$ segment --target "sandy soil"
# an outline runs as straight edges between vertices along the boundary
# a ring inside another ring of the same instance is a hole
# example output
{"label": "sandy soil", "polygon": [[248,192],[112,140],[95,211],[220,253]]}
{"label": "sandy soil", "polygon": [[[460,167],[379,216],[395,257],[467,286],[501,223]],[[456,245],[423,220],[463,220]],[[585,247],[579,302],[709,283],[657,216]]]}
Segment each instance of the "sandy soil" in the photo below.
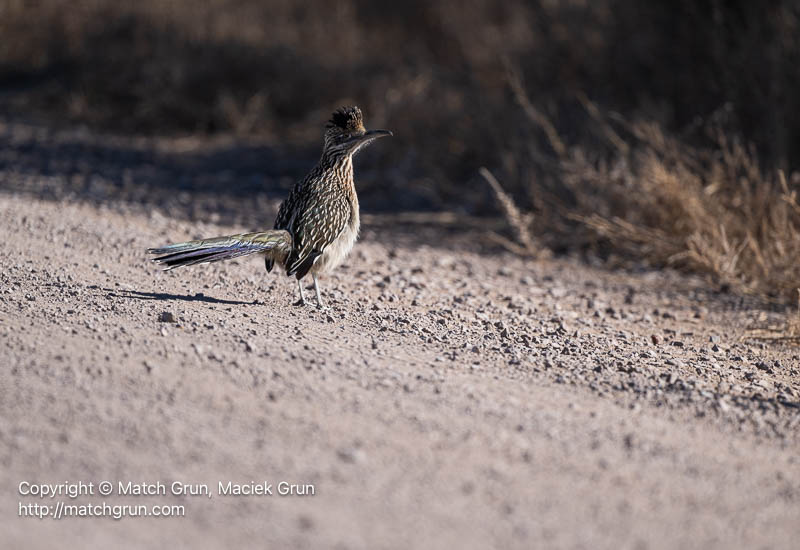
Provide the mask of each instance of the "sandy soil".
{"label": "sandy soil", "polygon": [[[800,364],[798,348],[741,340],[747,325],[779,323],[780,315],[709,288],[701,281],[664,271],[614,272],[571,260],[526,260],[487,248],[479,233],[394,225],[388,217],[374,216],[346,266],[323,281],[330,311],[292,306],[296,290],[292,279],[266,274],[258,257],[164,273],[144,258],[146,246],[270,226],[278,194],[256,200],[173,191],[160,185],[188,167],[166,170],[159,144],[122,143],[115,152],[97,156],[99,141],[81,134],[52,137],[25,126],[5,126],[0,157],[0,492],[3,496],[0,536],[1,548],[155,548],[191,547],[328,548],[796,548],[800,530]],[[19,518],[19,504],[44,501],[17,494],[21,480],[40,483],[119,481],[208,484],[214,496],[96,496],[43,502],[184,505],[184,518]],[[313,484],[314,496],[219,496],[219,481]]]}

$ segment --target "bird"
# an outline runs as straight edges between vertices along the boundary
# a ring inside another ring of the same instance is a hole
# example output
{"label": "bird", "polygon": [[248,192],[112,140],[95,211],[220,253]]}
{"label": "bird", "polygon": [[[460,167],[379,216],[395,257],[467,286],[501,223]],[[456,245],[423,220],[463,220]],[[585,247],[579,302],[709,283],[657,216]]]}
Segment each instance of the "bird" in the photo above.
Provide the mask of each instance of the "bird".
{"label": "bird", "polygon": [[359,204],[353,176],[353,156],[377,139],[394,135],[388,130],[365,130],[361,109],[356,106],[338,108],[325,125],[323,149],[320,159],[311,171],[294,185],[288,196],[281,204],[272,230],[196,240],[147,249],[148,253],[157,256],[152,260],[169,270],[179,267],[224,260],[252,254],[263,254],[267,272],[271,272],[276,263],[282,266],[288,276],[297,278],[300,298],[295,305],[306,305],[301,279],[310,273],[313,281],[318,309],[325,309],[317,276],[331,271],[341,264],[351,251],[358,237],[360,227]]}

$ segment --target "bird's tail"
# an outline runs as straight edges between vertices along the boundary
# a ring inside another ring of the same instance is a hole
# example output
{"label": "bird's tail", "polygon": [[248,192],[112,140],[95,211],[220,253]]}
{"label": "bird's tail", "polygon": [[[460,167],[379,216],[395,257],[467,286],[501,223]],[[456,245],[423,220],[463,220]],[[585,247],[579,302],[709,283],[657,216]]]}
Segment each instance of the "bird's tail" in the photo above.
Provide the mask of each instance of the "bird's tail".
{"label": "bird's tail", "polygon": [[152,260],[166,266],[165,271],[178,267],[210,262],[220,261],[260,252],[266,254],[269,259],[283,264],[292,248],[292,236],[287,230],[270,230],[269,231],[243,234],[177,243],[157,248],[148,248],[147,253],[159,255]]}

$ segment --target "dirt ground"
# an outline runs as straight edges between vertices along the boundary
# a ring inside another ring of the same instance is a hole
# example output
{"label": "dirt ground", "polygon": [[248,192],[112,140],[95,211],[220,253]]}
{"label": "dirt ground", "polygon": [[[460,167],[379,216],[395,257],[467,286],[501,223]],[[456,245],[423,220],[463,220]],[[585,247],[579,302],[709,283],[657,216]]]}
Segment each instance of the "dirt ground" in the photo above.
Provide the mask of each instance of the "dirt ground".
{"label": "dirt ground", "polygon": [[[666,271],[614,271],[569,259],[527,260],[489,248],[479,232],[396,224],[390,216],[372,216],[347,264],[322,282],[330,310],[292,306],[297,294],[293,279],[266,273],[258,257],[163,273],[144,256],[146,246],[270,227],[282,184],[269,196],[235,197],[223,168],[211,170],[209,189],[192,192],[167,186],[210,170],[201,159],[215,153],[191,143],[104,142],[78,132],[55,135],[35,127],[7,124],[0,127],[0,491],[3,495],[0,548],[234,548],[796,548],[800,533],[800,348],[741,339],[747,327],[779,324],[783,317],[756,302],[717,292],[702,281]],[[94,496],[48,499],[19,495],[20,483],[101,482],[208,484],[212,496]],[[20,503],[183,505],[182,518],[20,518]],[[219,482],[312,485],[314,495],[219,496]],[[240,150],[239,161],[256,153]]]}

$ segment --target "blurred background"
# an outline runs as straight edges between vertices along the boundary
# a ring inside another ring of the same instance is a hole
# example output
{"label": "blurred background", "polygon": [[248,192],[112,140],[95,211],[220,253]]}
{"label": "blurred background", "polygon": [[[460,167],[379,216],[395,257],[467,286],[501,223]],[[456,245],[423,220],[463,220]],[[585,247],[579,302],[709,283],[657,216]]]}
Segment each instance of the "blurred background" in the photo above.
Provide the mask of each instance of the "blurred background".
{"label": "blurred background", "polygon": [[[791,0],[759,3],[742,0],[579,0],[426,2],[215,0],[196,2],[172,0],[0,0],[0,116],[7,121],[25,120],[55,128],[78,127],[104,135],[212,138],[232,135],[239,148],[218,160],[277,177],[283,192],[312,165],[319,153],[322,128],[334,107],[357,103],[364,110],[367,127],[390,128],[396,137],[369,150],[359,160],[361,204],[365,212],[448,212],[460,217],[503,217],[506,222],[494,240],[519,254],[579,252],[608,260],[674,266],[704,273],[721,285],[783,301],[793,300],[800,280],[793,272],[800,255],[800,210],[794,196],[800,184],[800,3]],[[185,178],[181,190],[192,192],[193,178]]]}

